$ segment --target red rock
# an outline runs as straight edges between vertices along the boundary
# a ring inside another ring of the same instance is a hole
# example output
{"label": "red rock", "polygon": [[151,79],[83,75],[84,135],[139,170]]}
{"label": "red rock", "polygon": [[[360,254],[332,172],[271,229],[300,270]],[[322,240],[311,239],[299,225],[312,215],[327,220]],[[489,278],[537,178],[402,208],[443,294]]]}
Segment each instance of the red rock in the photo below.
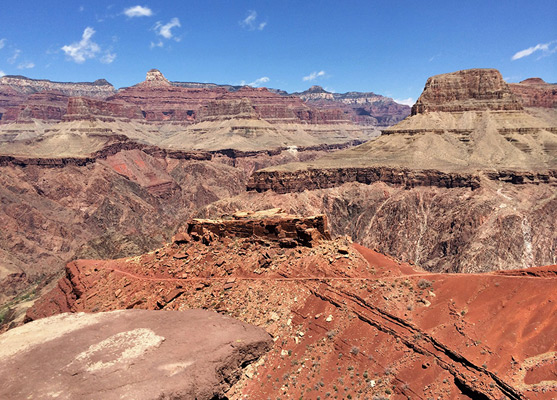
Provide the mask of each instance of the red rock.
{"label": "red rock", "polygon": [[191,123],[213,118],[247,118],[261,118],[273,123],[344,123],[348,122],[340,110],[318,110],[303,103],[298,97],[292,96],[283,97],[264,88],[243,87],[235,91],[229,91],[222,87],[200,88],[192,88],[172,85],[158,70],[152,70],[147,73],[146,80],[134,86],[122,89],[114,95],[107,98],[105,102],[99,101],[71,100],[65,120],[83,119],[97,117],[111,117],[140,119],[148,121]]}
{"label": "red rock", "polygon": [[525,107],[534,107],[557,108],[557,84],[551,84],[547,83],[540,78],[530,78],[517,83],[513,83],[509,84],[510,89],[516,96],[520,98]]}
{"label": "red rock", "polygon": [[[281,248],[272,235],[246,237],[241,234],[237,237],[228,235],[227,240],[217,238],[209,244],[193,241],[186,244],[170,244],[149,255],[128,259],[102,261],[78,260],[75,271],[92,273],[85,279],[78,279],[81,294],[73,303],[72,310],[108,310],[120,308],[129,304],[144,308],[184,309],[194,307],[213,308],[264,328],[276,338],[275,347],[266,355],[265,360],[248,368],[240,380],[226,395],[230,398],[276,398],[286,394],[294,398],[341,392],[344,397],[371,397],[390,393],[396,396],[426,397],[443,393],[444,398],[519,398],[552,399],[557,389],[551,384],[553,355],[556,350],[552,315],[557,312],[556,265],[537,270],[531,276],[492,274],[430,274],[355,244],[346,256],[329,261],[329,254],[349,245],[346,240],[322,241],[312,247]],[[177,248],[190,253],[196,262],[172,261]],[[179,284],[185,292],[169,304],[164,299]],[[52,299],[52,294],[38,301],[34,309],[37,316],[42,315],[40,309]],[[264,251],[271,263],[263,271],[259,267],[260,255]],[[123,288],[117,300],[113,295],[114,288]],[[160,269],[159,263],[173,264],[170,268]],[[210,286],[201,285],[199,281],[210,282]]]}
{"label": "red rock", "polygon": [[67,110],[68,96],[58,92],[51,92],[45,91],[29,95],[20,105],[7,109],[1,118],[2,122],[20,122],[29,121],[36,119],[46,121],[60,121]]}
{"label": "red rock", "polygon": [[412,115],[435,111],[448,112],[498,110],[522,110],[522,105],[504,81],[499,71],[492,69],[472,69],[433,76],[428,79],[423,92],[412,108]]}
{"label": "red rock", "polygon": [[395,124],[405,118],[410,114],[410,107],[408,106],[396,103],[393,99],[373,93],[350,92],[346,93],[329,93],[319,86],[313,86],[306,91],[299,93],[293,93],[308,104],[319,109],[340,109],[352,122],[363,125],[382,126],[389,126]]}

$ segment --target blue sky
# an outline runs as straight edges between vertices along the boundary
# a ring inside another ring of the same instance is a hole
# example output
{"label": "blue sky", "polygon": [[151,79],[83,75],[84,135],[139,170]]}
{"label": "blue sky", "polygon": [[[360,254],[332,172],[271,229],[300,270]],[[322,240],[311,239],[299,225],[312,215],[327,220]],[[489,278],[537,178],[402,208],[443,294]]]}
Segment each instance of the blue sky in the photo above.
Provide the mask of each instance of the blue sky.
{"label": "blue sky", "polygon": [[411,102],[419,96],[428,77],[436,74],[477,67],[499,69],[507,81],[516,82],[529,77],[540,77],[549,82],[557,81],[557,1],[489,1],[402,1],[326,0],[316,1],[288,0],[264,1],[200,0],[196,1],[162,0],[140,1],[33,1],[23,0],[6,2],[0,5],[0,74],[16,74],[59,81],[91,81],[103,77],[119,88],[143,81],[147,70],[157,67],[170,80],[246,84],[284,89],[290,92],[304,90],[315,84],[336,92],[371,91]]}

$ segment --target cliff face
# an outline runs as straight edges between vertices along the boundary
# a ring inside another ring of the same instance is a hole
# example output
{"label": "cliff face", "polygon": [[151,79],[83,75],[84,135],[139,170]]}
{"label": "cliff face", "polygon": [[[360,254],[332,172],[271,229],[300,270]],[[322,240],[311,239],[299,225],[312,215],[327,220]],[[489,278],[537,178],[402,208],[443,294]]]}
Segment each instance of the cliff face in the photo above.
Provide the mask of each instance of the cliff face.
{"label": "cliff face", "polygon": [[340,109],[348,119],[355,123],[364,125],[381,126],[390,126],[402,120],[410,114],[410,107],[396,103],[393,99],[372,93],[351,92],[345,93],[329,93],[319,86],[313,86],[305,92],[293,94],[299,97],[311,106],[321,109]]}
{"label": "cliff face", "polygon": [[[186,310],[192,308],[209,308],[263,328],[277,339],[263,360],[247,368],[240,379],[226,395],[232,398],[314,397],[340,392],[346,399],[387,395],[427,398],[442,393],[446,399],[475,398],[551,399],[556,394],[551,367],[555,350],[551,316],[556,312],[555,266],[519,271],[513,274],[474,274],[469,275],[431,274],[341,238],[334,240],[314,236],[313,219],[283,215],[279,217],[268,212],[257,215],[246,213],[238,219],[191,221],[187,230],[176,235],[172,242],[157,250],[137,257],[114,260],[78,260],[67,264],[66,275],[51,292],[39,299],[28,313],[28,319],[36,319],[66,311],[105,311],[130,308],[165,310]],[[277,231],[271,227],[280,227],[293,234],[294,244],[286,246],[275,238]],[[311,247],[299,244],[313,236]],[[221,229],[228,229],[225,236],[218,235]],[[530,332],[520,336],[515,332]]]}
{"label": "cliff face", "polygon": [[143,114],[138,106],[119,101],[106,101],[93,99],[82,97],[70,97],[67,103],[67,111],[63,117],[64,121],[90,120],[99,119],[106,121],[114,121],[115,118],[122,119],[139,119],[143,118]]}
{"label": "cliff face", "polygon": [[[495,268],[502,269],[556,263],[555,221],[551,216],[557,208],[553,196],[557,183],[557,121],[541,119],[521,109],[513,110],[516,104],[507,86],[501,80],[483,85],[485,70],[442,75],[441,82],[431,77],[422,97],[422,106],[429,99],[454,99],[442,105],[452,111],[426,111],[418,113],[383,131],[383,135],[360,146],[326,155],[316,161],[271,167],[255,172],[250,178],[248,189],[262,194],[247,194],[212,205],[207,212],[211,214],[244,208],[249,204],[253,207],[268,207],[272,202],[294,212],[325,212],[330,218],[333,234],[348,234],[360,242],[406,260],[412,260],[431,271],[475,272]],[[487,77],[499,76],[488,70]]]}
{"label": "cliff face", "polygon": [[332,236],[349,235],[355,242],[415,264],[432,272],[474,273],[505,269],[516,269],[557,263],[557,238],[554,233],[557,229],[557,224],[552,216],[557,212],[557,201],[554,196],[556,186],[541,183],[522,185],[489,180],[480,184],[480,188],[472,190],[468,187],[417,186],[411,187],[380,181],[370,184],[352,182],[327,188],[316,188],[281,194],[270,191],[263,193],[249,192],[230,199],[223,199],[210,205],[200,214],[208,218],[250,207],[257,210],[275,206],[300,215],[309,215],[320,212],[327,215]]}
{"label": "cliff face", "polygon": [[[150,70],[147,75],[146,81],[132,87],[121,90],[115,95],[106,100],[110,102],[116,101],[139,107],[146,121],[172,121],[186,123],[197,122],[207,117],[233,118],[240,113],[237,108],[240,101],[243,108],[241,113],[246,117],[263,119],[272,123],[309,123],[313,124],[322,123],[347,123],[348,121],[339,110],[318,110],[304,104],[299,98],[292,96],[281,96],[263,88],[243,87],[234,91],[229,91],[224,87],[196,88],[176,86],[167,81],[158,70]],[[90,114],[94,114],[94,110],[90,110]]]}
{"label": "cliff face", "polygon": [[68,98],[72,96],[82,96],[94,99],[103,99],[115,93],[114,87],[104,79],[91,82],[70,83],[62,82],[54,82],[47,80],[37,80],[19,76],[8,76],[0,77],[0,122],[23,122],[35,119],[46,121],[60,121],[67,111]]}
{"label": "cliff face", "polygon": [[100,79],[93,82],[54,82],[47,80],[43,80],[31,79],[26,77],[20,76],[7,75],[0,78],[0,89],[10,88],[15,91],[22,94],[29,95],[36,93],[47,91],[53,91],[61,93],[67,96],[81,96],[95,98],[105,98],[115,93],[115,89],[110,83],[103,79]]}
{"label": "cliff face", "polygon": [[522,105],[504,81],[499,71],[492,69],[471,69],[430,77],[427,81],[423,92],[412,108],[412,115],[434,111],[449,112],[499,110],[522,110]]}
{"label": "cliff face", "polygon": [[60,121],[67,111],[68,105],[68,96],[59,92],[44,91],[31,94],[26,98],[17,98],[6,106],[6,110],[0,119],[3,122],[23,122],[35,119],[41,120]]}
{"label": "cliff face", "polygon": [[513,83],[509,84],[510,90],[519,98],[525,107],[530,107],[557,108],[557,84],[550,84],[545,82],[539,78],[530,78],[518,83]]}
{"label": "cliff face", "polygon": [[[0,79],[0,122],[21,122],[33,120],[56,121],[131,119],[146,122],[166,122],[186,125],[212,118],[229,119],[237,117],[238,113],[235,108],[239,101],[243,101],[240,118],[262,119],[271,123],[302,124],[344,124],[355,123],[373,126],[386,126],[394,123],[408,115],[407,107],[399,105],[387,98],[370,93],[331,94],[326,100],[313,89],[314,96],[301,94],[290,95],[283,91],[243,86],[174,82],[169,82],[159,70],[149,70],[145,82],[117,91],[107,82],[101,79],[91,83],[65,83],[35,80],[19,76],[7,76]],[[40,93],[55,93],[65,97],[66,105],[45,96],[40,100],[28,96]]]}

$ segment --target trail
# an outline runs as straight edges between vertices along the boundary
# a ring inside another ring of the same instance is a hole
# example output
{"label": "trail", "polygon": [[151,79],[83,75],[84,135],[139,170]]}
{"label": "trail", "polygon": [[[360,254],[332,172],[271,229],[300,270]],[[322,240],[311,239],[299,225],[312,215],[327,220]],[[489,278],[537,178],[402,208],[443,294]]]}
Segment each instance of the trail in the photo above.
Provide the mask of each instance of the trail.
{"label": "trail", "polygon": [[[156,282],[185,282],[228,281],[232,280],[237,281],[332,281],[376,281],[381,280],[386,281],[390,281],[407,278],[435,278],[454,277],[463,278],[472,276],[481,277],[496,277],[502,279],[518,278],[523,279],[556,279],[555,277],[547,276],[527,276],[521,275],[485,273],[472,273],[468,274],[448,273],[438,274],[423,272],[425,273],[404,273],[400,275],[392,276],[354,276],[350,277],[334,276],[306,276],[302,277],[274,276],[235,276],[213,277],[197,277],[177,278],[150,276],[145,276],[137,274],[108,265],[95,265],[94,268],[106,270],[138,280]],[[370,255],[357,248],[357,249],[370,265],[374,265],[369,258]]]}

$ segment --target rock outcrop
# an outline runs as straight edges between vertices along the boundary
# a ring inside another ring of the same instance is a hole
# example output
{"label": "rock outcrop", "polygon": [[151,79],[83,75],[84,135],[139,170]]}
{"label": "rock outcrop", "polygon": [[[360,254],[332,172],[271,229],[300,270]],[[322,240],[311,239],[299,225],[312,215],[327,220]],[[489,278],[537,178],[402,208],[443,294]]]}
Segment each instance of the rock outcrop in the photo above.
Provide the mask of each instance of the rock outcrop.
{"label": "rock outcrop", "polygon": [[211,241],[213,237],[223,239],[229,237],[257,239],[258,238],[268,241],[278,242],[281,247],[294,247],[299,246],[314,247],[322,240],[331,240],[327,227],[326,218],[322,215],[304,218],[297,217],[284,213],[279,209],[272,209],[253,213],[234,213],[231,220],[219,220],[195,219],[187,224],[184,234],[207,241]]}
{"label": "rock outcrop", "polygon": [[41,92],[48,92],[53,91],[61,93],[67,96],[80,96],[103,99],[115,93],[115,88],[104,79],[99,79],[93,82],[55,82],[47,80],[37,79],[33,79],[17,75],[7,75],[0,78],[0,91],[6,88],[10,88],[16,92],[28,95]]}
{"label": "rock outcrop", "polygon": [[10,104],[0,118],[1,122],[21,122],[30,121],[36,119],[46,121],[60,121],[67,111],[69,97],[61,92],[43,91],[29,95],[25,100],[17,101],[18,104]]}
{"label": "rock outcrop", "polygon": [[492,69],[472,69],[433,76],[427,80],[424,90],[412,108],[412,115],[423,113],[432,112],[492,111],[504,110],[509,111],[522,109],[522,105],[504,81],[499,71]]}
{"label": "rock outcrop", "polygon": [[554,109],[557,108],[557,84],[553,84],[547,83],[540,78],[530,78],[517,83],[513,83],[509,84],[511,91],[519,98],[525,107],[537,107],[550,108]]}
{"label": "rock outcrop", "polygon": [[396,103],[393,99],[373,93],[358,92],[336,93],[328,92],[319,86],[313,86],[306,91],[298,93],[293,93],[308,104],[319,109],[338,109],[342,110],[345,116],[355,123],[363,125],[382,126],[389,126],[395,124],[405,118],[410,114],[410,107]]}
{"label": "rock outcrop", "polygon": [[[150,70],[145,81],[132,87],[123,89],[106,100],[110,102],[117,101],[136,106],[140,109],[146,121],[168,121],[188,123],[192,123],[200,120],[198,113],[204,118],[208,116],[217,116],[223,118],[234,118],[238,112],[235,108],[242,101],[242,112],[252,117],[263,119],[272,123],[347,123],[348,121],[339,110],[318,110],[303,103],[297,96],[281,96],[271,92],[265,88],[252,88],[246,86],[234,91],[229,91],[223,87],[209,87],[195,88],[172,85],[158,70]],[[228,107],[226,103],[232,103]],[[93,110],[89,113],[94,115]]]}
{"label": "rock outcrop", "polygon": [[55,82],[47,80],[38,80],[20,76],[7,75],[0,78],[0,122],[4,123],[29,121],[35,119],[45,121],[60,121],[67,111],[68,98],[74,96],[82,96],[93,99],[103,99],[115,93],[114,87],[104,79],[100,79],[93,82],[81,82],[77,83]]}
{"label": "rock outcrop", "polygon": [[255,190],[277,189],[281,192],[330,187],[348,182],[372,183],[378,181],[403,185],[407,187],[426,185],[445,187],[479,187],[480,176],[512,183],[547,183],[555,185],[557,172],[557,119],[547,120],[525,112],[497,71],[480,69],[463,71],[429,78],[425,89],[413,109],[413,115],[396,125],[384,130],[382,136],[355,148],[333,154],[311,163],[288,165],[266,169],[255,174],[249,187]]}
{"label": "rock outcrop", "polygon": [[[446,104],[452,111],[426,111],[418,113],[383,131],[383,135],[360,146],[326,155],[315,161],[269,167],[252,174],[247,189],[265,194],[245,194],[212,205],[206,213],[210,215],[251,207],[280,206],[292,212],[325,212],[330,219],[333,234],[347,234],[359,242],[417,264],[431,271],[471,272],[514,268],[555,263],[556,238],[552,232],[557,229],[555,221],[551,216],[557,208],[553,195],[557,184],[557,121],[553,118],[544,119],[529,110],[506,110],[514,104],[513,96],[503,81],[487,83],[486,89],[478,89],[478,83],[486,77],[500,76],[489,69],[442,75],[441,84],[436,78],[430,80],[422,99],[436,99],[430,105],[443,98],[454,100]],[[473,86],[467,89],[461,86],[465,82]],[[489,90],[500,86],[501,92]],[[509,236],[514,244],[509,247]],[[393,233],[392,226],[400,228]],[[457,88],[450,88],[457,81]]]}
{"label": "rock outcrop", "polygon": [[0,372],[3,378],[0,387],[0,397],[6,400],[26,398],[91,399],[119,399],[126,398],[153,400],[164,398],[209,400],[223,397],[225,393],[242,375],[242,369],[255,361],[271,348],[272,340],[264,330],[207,310],[165,311],[126,310],[92,314],[63,314],[31,323],[0,335]]}
{"label": "rock outcrop", "polygon": [[552,370],[555,350],[553,315],[556,311],[555,266],[535,269],[533,275],[474,274],[466,275],[432,274],[360,246],[351,244],[347,239],[319,240],[312,247],[300,246],[285,248],[271,236],[218,236],[206,229],[202,235],[177,234],[172,243],[142,256],[117,260],[79,260],[68,264],[65,277],[53,291],[38,301],[27,315],[32,319],[65,311],[104,311],[127,308],[182,310],[199,307],[212,309],[266,329],[275,339],[274,348],[259,361],[248,367],[239,381],[225,394],[230,398],[321,397],[338,393],[345,398],[369,398],[388,395],[425,398],[442,394],[446,399],[471,398],[552,399],[557,391]]}
{"label": "rock outcrop", "polygon": [[[329,188],[306,190],[280,194],[273,191],[244,193],[230,199],[223,199],[208,206],[201,215],[208,218],[250,207],[256,210],[272,207],[281,207],[291,213],[302,215],[323,213],[327,215],[332,236],[348,235],[356,242],[384,253],[394,255],[403,261],[412,262],[431,272],[447,272],[472,273],[523,268],[557,263],[557,237],[554,233],[557,229],[557,224],[553,216],[557,211],[557,202],[554,185],[544,184],[515,184],[498,181],[481,181],[478,189],[472,190],[468,187],[415,186],[411,187],[379,181],[369,184],[353,182]],[[322,176],[326,176],[327,171],[316,171]],[[296,180],[301,186],[304,182]]]}

